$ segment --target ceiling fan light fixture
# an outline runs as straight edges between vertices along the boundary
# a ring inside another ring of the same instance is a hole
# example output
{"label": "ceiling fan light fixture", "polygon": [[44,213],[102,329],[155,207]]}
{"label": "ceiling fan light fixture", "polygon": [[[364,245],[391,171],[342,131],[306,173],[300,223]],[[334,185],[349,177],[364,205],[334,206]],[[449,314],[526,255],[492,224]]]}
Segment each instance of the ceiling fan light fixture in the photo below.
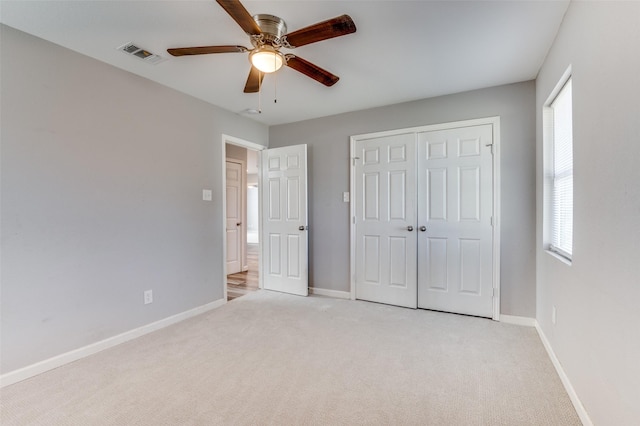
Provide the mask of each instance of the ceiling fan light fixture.
{"label": "ceiling fan light fixture", "polygon": [[269,45],[265,45],[253,50],[249,55],[249,60],[253,66],[262,72],[267,73],[272,73],[280,69],[286,61],[283,54],[271,46]]}

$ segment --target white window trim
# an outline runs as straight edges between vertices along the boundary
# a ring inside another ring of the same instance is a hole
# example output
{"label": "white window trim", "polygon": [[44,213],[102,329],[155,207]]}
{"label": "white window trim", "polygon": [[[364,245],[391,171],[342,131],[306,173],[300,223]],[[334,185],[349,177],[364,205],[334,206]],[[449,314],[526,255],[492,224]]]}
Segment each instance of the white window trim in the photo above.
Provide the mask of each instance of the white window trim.
{"label": "white window trim", "polygon": [[572,77],[572,70],[570,65],[560,79],[543,105],[543,210],[543,241],[546,252],[565,263],[571,265],[573,254],[551,244],[552,238],[552,209],[551,207],[553,195],[554,172],[553,167],[554,163],[553,154],[554,133],[553,116],[553,110],[552,105],[561,91]]}

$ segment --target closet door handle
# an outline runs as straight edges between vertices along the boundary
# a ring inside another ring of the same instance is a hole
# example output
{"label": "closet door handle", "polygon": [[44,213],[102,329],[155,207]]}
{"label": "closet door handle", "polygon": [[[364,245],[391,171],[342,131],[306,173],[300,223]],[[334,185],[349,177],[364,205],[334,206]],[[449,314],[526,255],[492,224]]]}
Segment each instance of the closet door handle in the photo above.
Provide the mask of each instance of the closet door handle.
{"label": "closet door handle", "polygon": [[411,232],[414,229],[413,226],[409,225],[408,227],[407,225],[407,231]]}
{"label": "closet door handle", "polygon": [[425,232],[427,230],[426,226],[422,226],[419,228],[421,232]]}

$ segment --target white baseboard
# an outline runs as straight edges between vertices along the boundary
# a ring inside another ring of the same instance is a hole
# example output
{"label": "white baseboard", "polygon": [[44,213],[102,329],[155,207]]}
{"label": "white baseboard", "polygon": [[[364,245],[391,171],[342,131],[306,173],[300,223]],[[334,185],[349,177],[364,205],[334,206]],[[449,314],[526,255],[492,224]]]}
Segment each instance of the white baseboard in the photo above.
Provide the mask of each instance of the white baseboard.
{"label": "white baseboard", "polygon": [[559,376],[581,421],[584,426],[593,426],[593,424],[570,381],[563,368],[560,362],[556,356],[546,336],[539,325],[537,321],[535,321],[535,327],[544,346]]}
{"label": "white baseboard", "polygon": [[309,287],[309,293],[319,295],[336,298],[343,299],[350,299],[350,292],[334,290],[318,288],[313,287]]}
{"label": "white baseboard", "polygon": [[0,376],[0,388],[13,384],[88,356],[163,328],[195,316],[217,308],[225,304],[225,299],[220,299],[195,308],[163,319],[97,342],[56,356],[22,368],[7,373]]}
{"label": "white baseboard", "polygon": [[500,314],[499,321],[504,323],[517,325],[534,327],[536,326],[536,322],[535,318],[524,317],[520,316],[516,316],[506,315]]}

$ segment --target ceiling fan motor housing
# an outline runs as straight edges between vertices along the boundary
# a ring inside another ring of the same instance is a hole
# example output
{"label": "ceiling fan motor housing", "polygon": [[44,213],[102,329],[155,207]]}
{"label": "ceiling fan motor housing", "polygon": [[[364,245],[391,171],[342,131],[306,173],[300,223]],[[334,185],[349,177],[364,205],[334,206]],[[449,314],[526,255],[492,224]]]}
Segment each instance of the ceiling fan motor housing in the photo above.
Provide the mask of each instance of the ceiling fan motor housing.
{"label": "ceiling fan motor housing", "polygon": [[268,44],[275,47],[278,47],[282,46],[281,40],[282,36],[286,34],[287,28],[285,21],[281,18],[270,14],[258,14],[253,16],[253,18],[261,29],[262,33],[261,37],[258,37],[259,41],[253,36],[251,41],[254,47],[258,47],[262,44]]}

